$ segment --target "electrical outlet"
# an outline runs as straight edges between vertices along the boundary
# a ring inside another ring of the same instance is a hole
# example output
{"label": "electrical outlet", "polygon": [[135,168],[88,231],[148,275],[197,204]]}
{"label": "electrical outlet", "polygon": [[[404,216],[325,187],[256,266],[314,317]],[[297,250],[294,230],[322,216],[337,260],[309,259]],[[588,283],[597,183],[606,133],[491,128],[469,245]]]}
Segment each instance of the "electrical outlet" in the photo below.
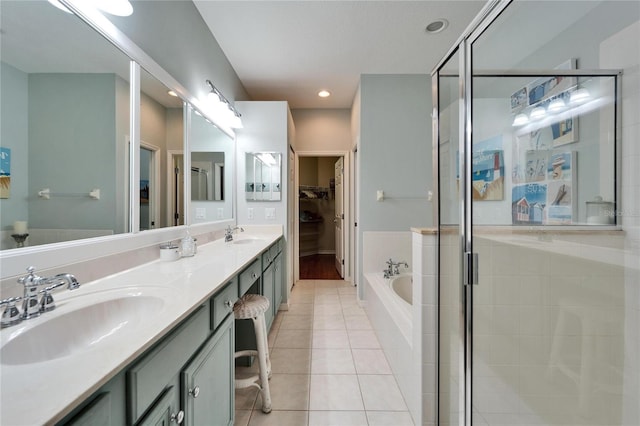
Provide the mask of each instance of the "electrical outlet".
{"label": "electrical outlet", "polygon": [[195,218],[198,219],[206,219],[206,208],[196,208],[195,211]]}
{"label": "electrical outlet", "polygon": [[223,219],[224,213],[224,212],[223,208],[217,208],[217,219]]}
{"label": "electrical outlet", "polygon": [[254,218],[254,208],[248,208],[247,213],[247,219],[249,220],[253,220]]}

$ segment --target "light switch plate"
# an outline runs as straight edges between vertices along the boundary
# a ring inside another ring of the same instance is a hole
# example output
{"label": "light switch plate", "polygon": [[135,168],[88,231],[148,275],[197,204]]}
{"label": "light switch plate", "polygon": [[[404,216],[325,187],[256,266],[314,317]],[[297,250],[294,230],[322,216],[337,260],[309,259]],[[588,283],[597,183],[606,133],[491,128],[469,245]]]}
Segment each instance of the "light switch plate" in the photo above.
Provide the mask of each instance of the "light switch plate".
{"label": "light switch plate", "polygon": [[275,212],[275,208],[265,208],[265,219],[270,220],[275,220],[275,216],[276,216]]}
{"label": "light switch plate", "polygon": [[224,212],[223,208],[217,208],[217,219],[223,219],[224,213]]}
{"label": "light switch plate", "polygon": [[206,219],[206,208],[196,208],[195,211],[195,218],[198,219]]}
{"label": "light switch plate", "polygon": [[253,220],[254,218],[254,208],[248,208],[247,212],[247,216],[248,220]]}

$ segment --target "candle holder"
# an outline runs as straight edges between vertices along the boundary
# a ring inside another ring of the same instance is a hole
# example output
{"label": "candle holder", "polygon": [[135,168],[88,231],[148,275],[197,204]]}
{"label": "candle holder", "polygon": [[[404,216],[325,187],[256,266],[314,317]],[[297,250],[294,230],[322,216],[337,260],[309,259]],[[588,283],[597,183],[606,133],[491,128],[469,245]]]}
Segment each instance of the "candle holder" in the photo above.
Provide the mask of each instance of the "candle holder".
{"label": "candle holder", "polygon": [[24,247],[24,243],[27,238],[30,235],[27,233],[23,234],[13,234],[11,235],[14,239],[16,242],[16,248],[19,248]]}

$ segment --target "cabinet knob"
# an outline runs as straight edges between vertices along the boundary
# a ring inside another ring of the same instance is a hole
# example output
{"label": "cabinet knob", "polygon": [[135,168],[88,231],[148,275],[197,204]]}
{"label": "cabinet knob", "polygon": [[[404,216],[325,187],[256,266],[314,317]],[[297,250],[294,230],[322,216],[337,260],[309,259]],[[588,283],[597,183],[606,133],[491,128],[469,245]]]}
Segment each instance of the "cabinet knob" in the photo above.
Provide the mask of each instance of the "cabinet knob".
{"label": "cabinet knob", "polygon": [[257,278],[257,274],[255,272],[253,273],[252,274],[253,279],[256,279]]}
{"label": "cabinet knob", "polygon": [[174,423],[180,424],[183,422],[184,418],[185,415],[183,410],[181,410],[177,413],[171,414],[170,419],[171,422],[176,422]]}
{"label": "cabinet knob", "polygon": [[228,300],[227,299],[224,303],[229,309],[233,309],[234,303],[232,301]]}
{"label": "cabinet knob", "polygon": [[199,386],[194,387],[196,388],[191,389],[190,388],[188,392],[194,399],[197,398],[199,395],[200,390]]}

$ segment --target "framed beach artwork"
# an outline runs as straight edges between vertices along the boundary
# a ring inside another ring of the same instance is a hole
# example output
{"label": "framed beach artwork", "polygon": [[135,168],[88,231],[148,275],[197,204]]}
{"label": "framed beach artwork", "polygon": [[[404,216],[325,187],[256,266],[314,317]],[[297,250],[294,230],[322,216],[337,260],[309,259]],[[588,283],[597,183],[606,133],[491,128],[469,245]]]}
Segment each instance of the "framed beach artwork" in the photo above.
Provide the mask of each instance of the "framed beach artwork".
{"label": "framed beach artwork", "polygon": [[527,171],[521,180],[515,181],[512,190],[512,223],[522,225],[562,225],[574,223],[577,218],[577,196],[576,161],[577,155],[575,151],[553,152],[549,150],[527,151]]}
{"label": "framed beach artwork", "polygon": [[10,197],[11,181],[11,150],[8,148],[0,147],[0,198],[4,199],[8,199]]}

